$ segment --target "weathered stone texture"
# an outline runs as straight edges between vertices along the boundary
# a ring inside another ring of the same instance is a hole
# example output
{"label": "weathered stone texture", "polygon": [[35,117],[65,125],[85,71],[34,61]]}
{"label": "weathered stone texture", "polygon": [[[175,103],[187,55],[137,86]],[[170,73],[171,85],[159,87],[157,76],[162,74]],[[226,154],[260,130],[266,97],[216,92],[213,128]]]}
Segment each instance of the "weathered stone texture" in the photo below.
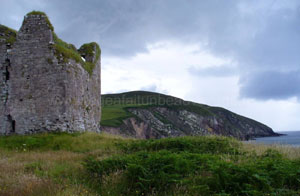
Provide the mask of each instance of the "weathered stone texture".
{"label": "weathered stone texture", "polygon": [[[78,63],[71,59],[66,61],[59,58],[55,55],[55,50],[53,46],[53,33],[44,15],[26,15],[23,24],[17,35],[17,39],[6,59],[7,48],[5,44],[0,45],[0,70],[1,74],[0,83],[1,96],[0,113],[0,134],[9,134],[14,132],[18,134],[53,131],[64,131],[68,132],[83,131],[99,131],[99,125],[101,114],[101,95],[100,58],[97,62],[92,74],[91,75]],[[7,70],[9,73],[9,80],[5,79]]]}
{"label": "weathered stone texture", "polygon": [[7,110],[8,93],[9,87],[9,69],[10,71],[9,63],[7,58],[9,49],[10,47],[6,44],[5,40],[0,40],[0,102],[0,129],[0,134],[6,132],[6,130],[12,130],[12,126],[11,128],[12,123],[8,121],[10,121]]}

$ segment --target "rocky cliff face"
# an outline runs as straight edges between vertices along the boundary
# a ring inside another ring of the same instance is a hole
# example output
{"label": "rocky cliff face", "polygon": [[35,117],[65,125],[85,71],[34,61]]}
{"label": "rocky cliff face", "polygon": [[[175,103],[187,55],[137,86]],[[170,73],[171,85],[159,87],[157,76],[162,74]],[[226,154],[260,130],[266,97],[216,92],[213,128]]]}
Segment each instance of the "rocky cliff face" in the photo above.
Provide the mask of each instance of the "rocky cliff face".
{"label": "rocky cliff face", "polygon": [[[117,134],[139,138],[157,138],[192,135],[208,135],[212,134],[228,136],[232,136],[242,140],[247,140],[254,137],[272,136],[279,135],[272,131],[272,129],[258,122],[236,114],[222,108],[212,107],[185,101],[160,94],[150,93],[142,92],[144,93],[137,92],[138,95],[134,99],[132,95],[136,92],[130,92],[127,94],[125,93],[121,95],[104,95],[103,97],[107,104],[103,106],[103,118],[106,114],[110,116],[114,113],[109,113],[110,108],[121,108],[113,101],[106,102],[108,99],[113,100],[118,100],[118,104],[121,103],[122,107],[129,114],[121,119],[119,124],[108,126],[106,122],[102,120],[102,131],[110,133]],[[141,104],[131,104],[138,100],[146,100],[145,97],[149,100],[160,100],[160,101],[169,99],[170,103],[165,105],[166,101],[162,104],[156,104],[160,102],[147,104],[147,101]],[[126,108],[127,103],[122,102],[121,100],[131,100]],[[115,98],[119,96],[119,100]]]}
{"label": "rocky cliff face", "polygon": [[65,131],[69,132],[90,130],[88,131],[99,131],[99,122],[101,115],[101,99],[100,54],[99,46],[95,43],[86,44],[89,50],[85,49],[77,51],[75,47],[60,40],[55,34],[52,26],[46,15],[40,12],[32,12],[25,16],[22,26],[18,32],[15,32],[15,38],[12,42],[8,42],[9,38],[14,33],[10,33],[8,28],[0,33],[0,95],[1,99],[0,108],[0,134],[9,134],[13,133],[20,134],[50,131]]}

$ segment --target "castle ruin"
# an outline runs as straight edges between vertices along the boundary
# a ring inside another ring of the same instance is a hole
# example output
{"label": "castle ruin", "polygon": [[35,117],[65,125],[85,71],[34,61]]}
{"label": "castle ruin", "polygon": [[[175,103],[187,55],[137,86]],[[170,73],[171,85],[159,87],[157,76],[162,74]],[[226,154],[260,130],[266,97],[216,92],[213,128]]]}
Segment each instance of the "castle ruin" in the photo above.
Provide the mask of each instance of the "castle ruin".
{"label": "castle ruin", "polygon": [[4,26],[0,25],[0,131],[0,135],[37,133],[42,132],[61,131],[65,132],[88,131],[98,132],[100,128],[99,124],[101,116],[101,76],[100,49],[97,43],[93,43],[85,44],[77,50],[75,46],[66,43],[57,37],[51,24],[47,17],[44,13],[33,11],[25,16],[22,26],[18,32]]}

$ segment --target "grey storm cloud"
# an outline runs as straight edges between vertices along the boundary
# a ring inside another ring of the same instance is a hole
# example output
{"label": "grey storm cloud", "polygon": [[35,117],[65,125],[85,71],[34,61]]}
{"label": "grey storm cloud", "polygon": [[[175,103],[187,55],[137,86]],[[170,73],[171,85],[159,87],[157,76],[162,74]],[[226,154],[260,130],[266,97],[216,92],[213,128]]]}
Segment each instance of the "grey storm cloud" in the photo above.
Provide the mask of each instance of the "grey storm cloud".
{"label": "grey storm cloud", "polygon": [[[140,52],[147,52],[147,44],[168,40],[175,40],[186,44],[205,43],[205,49],[219,57],[232,58],[237,64],[239,73],[241,90],[241,97],[261,99],[283,99],[295,96],[300,97],[299,79],[293,71],[300,67],[300,2],[296,0],[285,1],[277,0],[239,0],[223,0],[150,0],[87,0],[83,1],[77,0],[1,0],[0,17],[0,23],[15,28],[19,28],[23,15],[32,10],[41,10],[47,12],[56,29],[57,34],[66,41],[74,43],[78,47],[85,42],[96,41],[100,43],[104,56],[130,57]],[[200,75],[211,74],[217,77],[231,73],[224,70],[195,70]],[[262,84],[258,83],[266,76],[269,80]]]}
{"label": "grey storm cloud", "polygon": [[[141,0],[87,0],[83,1],[75,0],[34,0],[30,1],[20,0],[1,0],[6,2],[0,9],[1,23],[17,28],[21,23],[20,18],[28,12],[34,9],[45,11],[49,16],[56,29],[59,36],[66,40],[74,43],[78,46],[83,43],[88,41],[95,40],[99,42],[104,49],[103,52],[109,55],[116,55],[120,56],[133,55],[139,52],[145,52],[147,44],[169,39],[174,39],[185,42],[198,42],[208,40],[210,34],[214,31],[224,31],[226,26],[235,18],[237,6],[234,0],[221,1],[217,0],[202,1],[194,0],[185,1],[179,0],[153,0],[149,1]],[[18,17],[20,21],[17,25],[14,19]],[[12,11],[10,7],[17,7]],[[6,16],[14,16],[10,18]]]}
{"label": "grey storm cloud", "polygon": [[243,79],[244,80],[241,87],[242,96],[249,97],[254,97],[258,99],[271,99],[275,100],[280,99],[286,99],[292,97],[300,97],[300,70],[295,71],[287,72],[278,72],[274,71],[257,73],[258,74],[253,74]]}
{"label": "grey storm cloud", "polygon": [[189,68],[189,72],[194,75],[201,77],[229,77],[238,75],[236,68],[225,65],[220,65],[222,66],[215,67],[201,68],[201,69],[194,67],[196,66],[192,66]]}

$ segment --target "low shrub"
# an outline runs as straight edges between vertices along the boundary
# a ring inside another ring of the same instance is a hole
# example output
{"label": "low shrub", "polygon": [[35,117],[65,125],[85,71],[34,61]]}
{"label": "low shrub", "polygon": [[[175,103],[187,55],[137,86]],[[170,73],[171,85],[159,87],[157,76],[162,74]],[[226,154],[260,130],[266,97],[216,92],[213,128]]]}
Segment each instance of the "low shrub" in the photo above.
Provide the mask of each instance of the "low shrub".
{"label": "low shrub", "polygon": [[164,192],[177,183],[182,183],[184,179],[193,173],[209,166],[209,162],[219,160],[215,155],[184,153],[177,154],[164,150],[157,152],[140,152],[129,155],[114,157],[99,161],[91,157],[86,160],[85,165],[86,168],[98,181],[101,185],[102,180],[105,175],[109,175],[114,172],[123,171],[124,178],[122,178],[121,184],[127,184],[119,186],[126,187],[121,193],[127,195],[145,195],[151,192],[157,192],[155,193]]}
{"label": "low shrub", "polygon": [[150,151],[148,152],[155,151],[166,150],[176,152],[204,153],[221,154],[219,153],[228,154],[237,154],[241,153],[240,146],[241,144],[236,139],[224,137],[216,136],[206,136],[190,137],[186,136],[188,137],[183,137],[165,138],[157,140],[158,139],[142,140],[137,140],[130,143],[120,143],[120,147],[127,153],[131,153],[141,151]]}
{"label": "low shrub", "polygon": [[[100,194],[106,195],[113,188],[108,186],[113,184],[119,188],[113,191],[117,195],[223,195],[245,196],[270,195],[298,195],[300,192],[300,160],[291,160],[286,158],[276,150],[267,150],[263,155],[257,155],[253,153],[249,154],[241,152],[239,147],[240,143],[233,139],[220,137],[185,137],[181,138],[171,138],[156,140],[141,140],[117,144],[126,154],[99,160],[95,157],[90,157],[84,161],[84,166],[90,175],[100,187]],[[121,177],[113,178],[117,173]]]}

